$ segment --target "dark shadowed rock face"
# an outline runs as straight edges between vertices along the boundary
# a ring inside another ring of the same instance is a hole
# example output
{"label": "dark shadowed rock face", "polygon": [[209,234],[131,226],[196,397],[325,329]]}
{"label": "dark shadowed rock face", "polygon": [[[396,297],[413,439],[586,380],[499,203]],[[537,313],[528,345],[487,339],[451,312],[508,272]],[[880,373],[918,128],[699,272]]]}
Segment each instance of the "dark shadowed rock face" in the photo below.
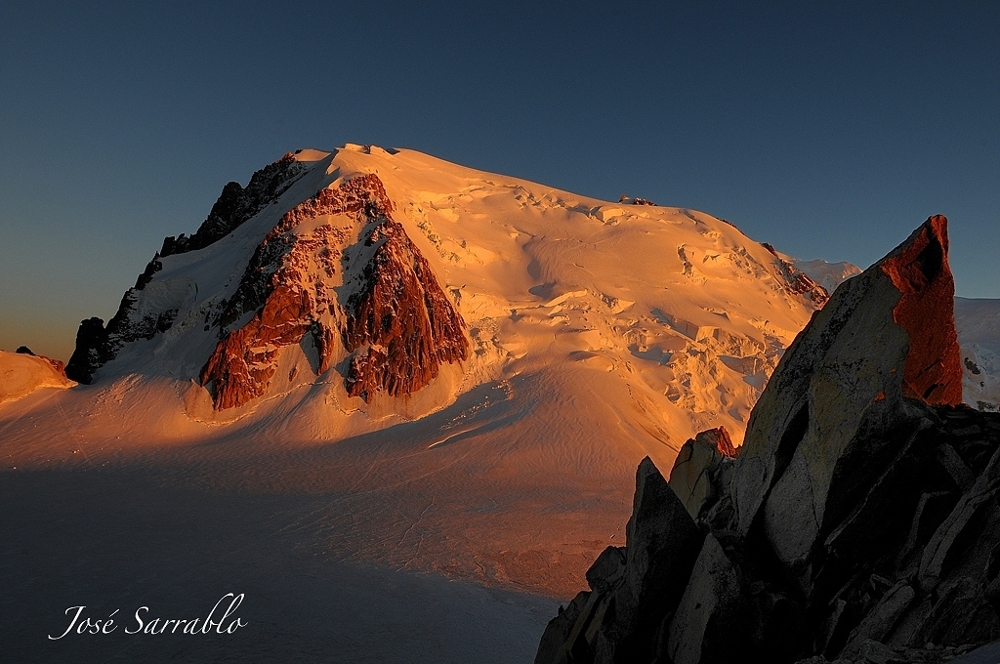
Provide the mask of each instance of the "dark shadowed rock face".
{"label": "dark shadowed rock face", "polygon": [[237,181],[226,184],[207,218],[193,236],[166,237],[158,254],[161,257],[184,253],[203,248],[226,236],[236,228],[254,216],[288,189],[305,171],[303,165],[296,161],[292,153],[287,153],[281,159],[254,173],[245,189]]}
{"label": "dark shadowed rock face", "polygon": [[659,632],[674,616],[688,577],[702,547],[704,536],[648,457],[638,467],[633,512],[627,527],[627,545],[624,550],[611,546],[603,552],[586,575],[592,591],[580,593],[566,610],[549,624],[536,657],[535,663],[591,661],[598,652],[598,661],[651,661],[658,646],[648,635]]}
{"label": "dark shadowed rock face", "polygon": [[[280,348],[299,343],[309,334],[320,358],[317,374],[327,372],[338,354],[351,353],[345,384],[350,394],[368,400],[378,393],[399,396],[414,393],[436,377],[443,363],[466,360],[468,348],[464,322],[443,292],[426,260],[391,215],[393,207],[377,175],[364,175],[347,180],[335,189],[325,189],[288,211],[257,248],[236,291],[218,319],[221,340],[200,374],[201,384],[209,386],[217,410],[242,406],[265,393],[277,369],[276,360]],[[339,225],[323,224],[310,231],[299,230],[301,223],[324,216],[340,217]],[[328,280],[340,274],[342,286],[331,286]],[[356,226],[362,225],[358,241]]]}
{"label": "dark shadowed rock face", "polygon": [[[784,663],[940,662],[1000,635],[1000,415],[955,404],[954,377],[961,376],[950,309],[952,298],[944,218],[934,216],[888,256],[860,276],[844,283],[786,352],[752,415],[747,441],[734,460],[718,431],[704,432],[681,448],[666,491],[650,491],[641,483],[653,473],[640,467],[635,513],[658,514],[642,540],[630,536],[625,550],[606,550],[587,576],[593,590],[581,594],[548,626],[535,662],[661,662],[697,664],[761,661]],[[657,599],[637,614],[625,599],[635,595],[634,582],[672,564],[689,571],[681,584],[656,580]],[[680,503],[696,535],[677,512]],[[673,531],[680,533],[672,546],[665,541]],[[699,542],[696,555],[682,545]],[[639,541],[658,541],[654,552]]]}

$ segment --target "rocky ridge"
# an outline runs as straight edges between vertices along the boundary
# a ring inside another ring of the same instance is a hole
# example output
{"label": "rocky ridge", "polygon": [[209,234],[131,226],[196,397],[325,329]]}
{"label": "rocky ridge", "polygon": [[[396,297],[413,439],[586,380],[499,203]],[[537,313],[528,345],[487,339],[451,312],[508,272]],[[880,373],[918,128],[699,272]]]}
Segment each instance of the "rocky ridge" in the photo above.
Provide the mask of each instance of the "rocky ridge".
{"label": "rocky ridge", "polygon": [[366,230],[362,244],[372,252],[369,260],[365,261],[356,289],[347,296],[347,318],[343,333],[346,349],[352,353],[347,379],[348,394],[369,400],[374,393],[382,392],[394,396],[413,393],[436,377],[442,364],[467,360],[469,347],[465,332],[465,323],[439,285],[427,261],[406,234],[402,226],[385,216],[378,222]]}
{"label": "rocky ridge", "polygon": [[770,244],[765,242],[761,244],[775,257],[779,269],[787,285],[788,292],[797,295],[805,295],[818,307],[822,307],[829,299],[829,293],[827,289],[817,283],[803,271],[796,267],[793,262],[788,260],[782,255]]}
{"label": "rocky ridge", "polygon": [[1000,636],[1000,416],[960,404],[962,375],[951,312],[952,280],[947,261],[946,219],[933,216],[899,247],[862,274],[844,283],[790,346],[753,411],[744,445],[735,456],[722,431],[706,432],[687,442],[667,481],[648,458],[640,464],[626,547],[609,547],[586,574],[591,590],[581,593],[547,626],[535,662],[666,662],[677,664],[740,662],[937,662]]}
{"label": "rocky ridge", "polygon": [[67,374],[72,380],[86,384],[91,383],[95,371],[114,358],[125,344],[142,339],[148,339],[170,328],[177,314],[177,309],[170,309],[152,314],[140,314],[137,309],[139,294],[162,268],[161,258],[207,247],[228,234],[273,202],[304,174],[305,168],[288,152],[280,159],[253,174],[246,188],[233,181],[226,185],[208,216],[193,236],[166,237],[162,246],[137,279],[136,284],[124,294],[117,312],[105,325],[103,319],[94,317],[82,321],[77,333],[75,349],[66,367]]}
{"label": "rocky ridge", "polygon": [[192,236],[181,235],[176,237],[170,236],[165,238],[157,257],[164,257],[204,248],[220,239],[250,219],[275,200],[302,176],[306,170],[302,164],[294,159],[294,153],[287,153],[278,160],[254,173],[245,189],[236,181],[227,183],[206,219]]}

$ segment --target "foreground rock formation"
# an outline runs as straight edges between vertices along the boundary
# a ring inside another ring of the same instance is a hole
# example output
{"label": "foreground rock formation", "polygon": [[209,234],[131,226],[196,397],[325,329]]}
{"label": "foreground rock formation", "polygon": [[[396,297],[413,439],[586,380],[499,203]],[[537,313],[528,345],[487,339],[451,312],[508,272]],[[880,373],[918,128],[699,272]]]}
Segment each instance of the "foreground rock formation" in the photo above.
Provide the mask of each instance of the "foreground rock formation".
{"label": "foreground rock formation", "polygon": [[684,445],[668,482],[648,458],[639,466],[633,512],[627,528],[627,547],[606,549],[586,575],[592,590],[580,593],[547,627],[535,662],[662,662],[681,664],[740,662],[941,662],[964,650],[1000,638],[1000,417],[961,405],[962,373],[952,314],[953,283],[947,259],[946,219],[933,216],[887,257],[840,287],[788,349],[751,415],[744,446],[735,457],[724,431],[705,432]]}

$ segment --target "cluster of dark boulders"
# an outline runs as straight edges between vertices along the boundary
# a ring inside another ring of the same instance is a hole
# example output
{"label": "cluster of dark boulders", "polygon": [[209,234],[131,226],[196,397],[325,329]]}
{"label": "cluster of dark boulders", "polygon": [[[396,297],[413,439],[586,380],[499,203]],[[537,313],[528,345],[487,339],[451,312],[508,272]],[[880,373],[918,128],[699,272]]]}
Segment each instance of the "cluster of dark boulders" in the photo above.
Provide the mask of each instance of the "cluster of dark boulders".
{"label": "cluster of dark boulders", "polygon": [[642,198],[638,197],[630,197],[625,194],[622,194],[618,202],[621,203],[625,203],[635,205],[656,206],[657,204],[647,199]]}
{"label": "cluster of dark boulders", "polygon": [[540,644],[535,663],[630,663],[699,664],[740,662],[872,664],[946,661],[1000,636],[1000,416],[961,405],[961,371],[952,314],[953,281],[947,262],[946,219],[934,216],[886,258],[843,285],[790,346],[751,415],[743,448],[735,451],[723,430],[704,432],[684,445],[667,482],[648,458],[640,464],[626,547],[605,549],[586,575],[591,590],[581,593],[549,623]]}

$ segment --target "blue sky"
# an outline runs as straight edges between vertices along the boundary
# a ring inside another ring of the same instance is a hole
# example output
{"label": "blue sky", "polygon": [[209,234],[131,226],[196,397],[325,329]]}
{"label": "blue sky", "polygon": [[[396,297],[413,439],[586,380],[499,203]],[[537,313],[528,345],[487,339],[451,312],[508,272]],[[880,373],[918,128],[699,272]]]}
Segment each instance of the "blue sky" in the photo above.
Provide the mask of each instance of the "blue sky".
{"label": "blue sky", "polygon": [[292,8],[274,3],[9,3],[0,17],[0,349],[22,345],[66,359],[80,319],[94,315],[107,319],[165,236],[195,231],[228,180],[246,182],[252,172],[297,147],[331,148],[350,142],[414,148],[464,165],[521,177],[590,196],[616,200],[621,193],[702,210],[733,222],[750,236],[803,259],[847,260],[866,267],[897,244],[931,213],[948,215],[958,295],[1000,298],[1000,3],[843,2],[421,3],[357,2],[294,3]]}

